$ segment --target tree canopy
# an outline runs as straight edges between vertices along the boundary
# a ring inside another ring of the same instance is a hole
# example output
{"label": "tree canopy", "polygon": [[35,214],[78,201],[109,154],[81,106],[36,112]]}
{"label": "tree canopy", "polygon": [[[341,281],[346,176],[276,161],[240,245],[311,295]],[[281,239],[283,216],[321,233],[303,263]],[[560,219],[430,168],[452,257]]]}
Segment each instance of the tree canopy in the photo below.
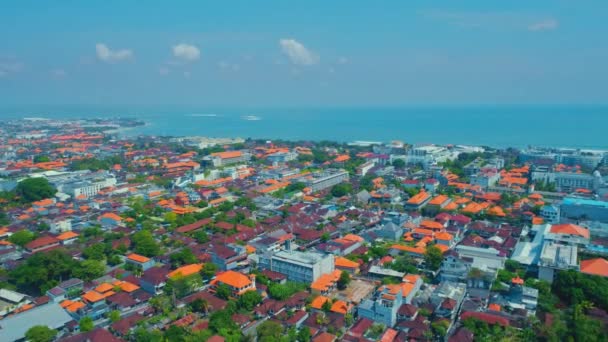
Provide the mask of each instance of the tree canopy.
{"label": "tree canopy", "polygon": [[28,203],[45,199],[53,197],[56,193],[56,189],[50,184],[46,178],[42,177],[35,177],[33,178],[28,178],[18,183],[15,189],[15,193],[21,198],[23,202]]}
{"label": "tree canopy", "polygon": [[25,337],[28,341],[33,342],[48,342],[53,341],[58,332],[55,330],[48,327],[44,325],[37,325],[32,327],[25,333]]}

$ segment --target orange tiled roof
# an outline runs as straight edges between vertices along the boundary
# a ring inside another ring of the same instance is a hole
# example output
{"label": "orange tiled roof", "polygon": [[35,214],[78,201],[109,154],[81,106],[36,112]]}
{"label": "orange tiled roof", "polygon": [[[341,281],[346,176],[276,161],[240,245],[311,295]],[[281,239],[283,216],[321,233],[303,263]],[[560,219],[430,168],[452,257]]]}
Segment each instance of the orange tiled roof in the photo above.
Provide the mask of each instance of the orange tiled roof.
{"label": "orange tiled roof", "polygon": [[70,312],[75,312],[80,309],[86,306],[83,302],[79,301],[76,301],[67,306],[65,309]]}
{"label": "orange tiled roof", "polygon": [[57,240],[58,239],[63,241],[78,237],[80,235],[72,231],[67,231],[57,236]]}
{"label": "orange tiled roof", "polygon": [[349,241],[357,242],[361,242],[365,240],[361,237],[357,235],[353,234],[347,234],[342,238]]}
{"label": "orange tiled roof", "polygon": [[113,286],[109,283],[103,283],[99,285],[95,288],[95,291],[100,292],[98,293],[103,293],[107,292],[111,290],[113,290]]}
{"label": "orange tiled roof", "polygon": [[139,289],[140,287],[132,283],[126,281],[122,281],[118,286],[122,289],[121,290],[125,292],[130,293]]}
{"label": "orange tiled roof", "polygon": [[423,220],[420,225],[424,228],[433,230],[434,229],[438,229],[440,230],[446,228],[440,223],[435,221],[429,220]]}
{"label": "orange tiled roof", "polygon": [[342,314],[345,314],[349,312],[351,308],[351,305],[348,304],[344,301],[340,300],[336,300],[332,305],[330,311]]}
{"label": "orange tiled roof", "polygon": [[242,273],[230,270],[222,273],[218,274],[214,280],[214,284],[218,282],[231,286],[235,288],[240,288],[247,287],[251,285],[252,281],[248,276]]}
{"label": "orange tiled roof", "polygon": [[324,296],[317,296],[316,299],[315,297],[311,303],[311,308],[318,309],[318,310],[322,309],[323,305],[329,300],[329,298]]}
{"label": "orange tiled roof", "polygon": [[422,255],[425,253],[425,249],[423,248],[417,247],[413,247],[401,245],[398,245],[396,244],[391,246],[392,249],[397,249],[403,251],[412,253]]}
{"label": "orange tiled roof", "polygon": [[104,299],[106,297],[105,296],[95,291],[88,291],[81,297],[84,299],[89,302],[93,303],[98,302]]}
{"label": "orange tiled roof", "polygon": [[429,202],[429,205],[440,205],[449,200],[449,197],[445,195],[439,195],[435,197]]}
{"label": "orange tiled roof", "polygon": [[178,268],[167,275],[168,278],[172,278],[176,276],[188,276],[197,273],[201,270],[202,266],[202,264],[190,264]]}
{"label": "orange tiled roof", "polygon": [[437,234],[436,233],[435,238],[438,240],[450,241],[454,239],[453,238],[452,234],[445,232],[441,232]]}
{"label": "orange tiled roof", "polygon": [[150,258],[137,254],[133,253],[127,255],[127,259],[132,260],[136,262],[143,263],[150,261]]}
{"label": "orange tiled roof", "polygon": [[338,280],[341,274],[341,270],[334,270],[332,273],[323,274],[316,280],[310,285],[311,289],[317,290],[322,292],[330,289]]}
{"label": "orange tiled roof", "polygon": [[424,191],[422,191],[417,194],[409,199],[407,202],[407,203],[411,204],[415,204],[415,205],[423,203],[426,200],[430,197],[430,195]]}
{"label": "orange tiled roof", "polygon": [[608,277],[608,260],[601,258],[595,258],[597,259],[592,259],[581,261],[580,266],[580,270],[582,273],[601,276]]}
{"label": "orange tiled roof", "polygon": [[359,266],[360,265],[356,262],[355,262],[343,257],[336,257],[335,260],[335,265],[336,267],[349,268],[358,268]]}
{"label": "orange tiled roof", "polygon": [[[102,215],[101,214],[100,219],[105,218],[111,219],[119,222],[122,221],[122,218],[116,214],[114,213],[106,213]],[[84,205],[83,207],[80,208],[84,208]]]}
{"label": "orange tiled roof", "polygon": [[215,157],[218,157],[223,159],[236,158],[242,156],[242,152],[240,151],[227,151],[225,152],[220,152],[212,153],[211,155]]}
{"label": "orange tiled roof", "polygon": [[556,234],[561,234],[576,235],[581,236],[585,238],[589,238],[590,236],[589,230],[583,227],[577,225],[571,224],[560,224],[556,225],[552,225],[550,232]]}

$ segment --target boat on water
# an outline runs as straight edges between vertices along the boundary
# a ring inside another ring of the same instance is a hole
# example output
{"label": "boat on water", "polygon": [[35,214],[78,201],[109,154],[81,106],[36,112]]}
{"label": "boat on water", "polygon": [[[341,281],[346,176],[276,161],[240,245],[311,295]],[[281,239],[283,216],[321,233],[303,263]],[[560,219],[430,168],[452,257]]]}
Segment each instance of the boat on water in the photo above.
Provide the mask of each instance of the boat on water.
{"label": "boat on water", "polygon": [[261,118],[257,116],[253,115],[247,115],[240,117],[244,120],[251,121],[257,121],[261,120]]}

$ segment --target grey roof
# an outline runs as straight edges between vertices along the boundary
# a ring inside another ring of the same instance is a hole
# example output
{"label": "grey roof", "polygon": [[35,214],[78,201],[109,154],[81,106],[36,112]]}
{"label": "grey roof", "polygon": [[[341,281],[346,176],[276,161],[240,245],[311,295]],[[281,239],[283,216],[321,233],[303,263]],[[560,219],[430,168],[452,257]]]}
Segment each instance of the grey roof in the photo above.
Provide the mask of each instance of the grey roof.
{"label": "grey roof", "polygon": [[36,325],[44,325],[54,329],[60,329],[67,323],[72,320],[72,317],[68,315],[66,311],[60,307],[58,303],[49,303],[4,319],[0,321],[0,340],[5,341],[13,341],[21,339],[24,337],[27,330]]}

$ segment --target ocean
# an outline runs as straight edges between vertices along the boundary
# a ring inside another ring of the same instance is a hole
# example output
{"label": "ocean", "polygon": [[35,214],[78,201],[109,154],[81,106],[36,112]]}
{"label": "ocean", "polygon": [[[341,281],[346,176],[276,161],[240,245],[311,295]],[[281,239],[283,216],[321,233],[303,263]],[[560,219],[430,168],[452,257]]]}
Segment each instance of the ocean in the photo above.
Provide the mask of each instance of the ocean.
{"label": "ocean", "polygon": [[116,116],[133,117],[146,121],[148,125],[128,131],[128,135],[201,136],[301,140],[333,140],[347,142],[358,140],[387,142],[393,140],[399,140],[415,144],[425,143],[483,145],[495,147],[524,147],[529,145],[551,147],[570,147],[594,149],[608,149],[608,106],[445,106],[441,107],[357,108],[276,108],[222,109],[183,107],[142,108],[132,107],[119,108],[81,107],[22,109],[0,109],[0,118],[9,118],[29,116],[44,117],[99,117]]}

